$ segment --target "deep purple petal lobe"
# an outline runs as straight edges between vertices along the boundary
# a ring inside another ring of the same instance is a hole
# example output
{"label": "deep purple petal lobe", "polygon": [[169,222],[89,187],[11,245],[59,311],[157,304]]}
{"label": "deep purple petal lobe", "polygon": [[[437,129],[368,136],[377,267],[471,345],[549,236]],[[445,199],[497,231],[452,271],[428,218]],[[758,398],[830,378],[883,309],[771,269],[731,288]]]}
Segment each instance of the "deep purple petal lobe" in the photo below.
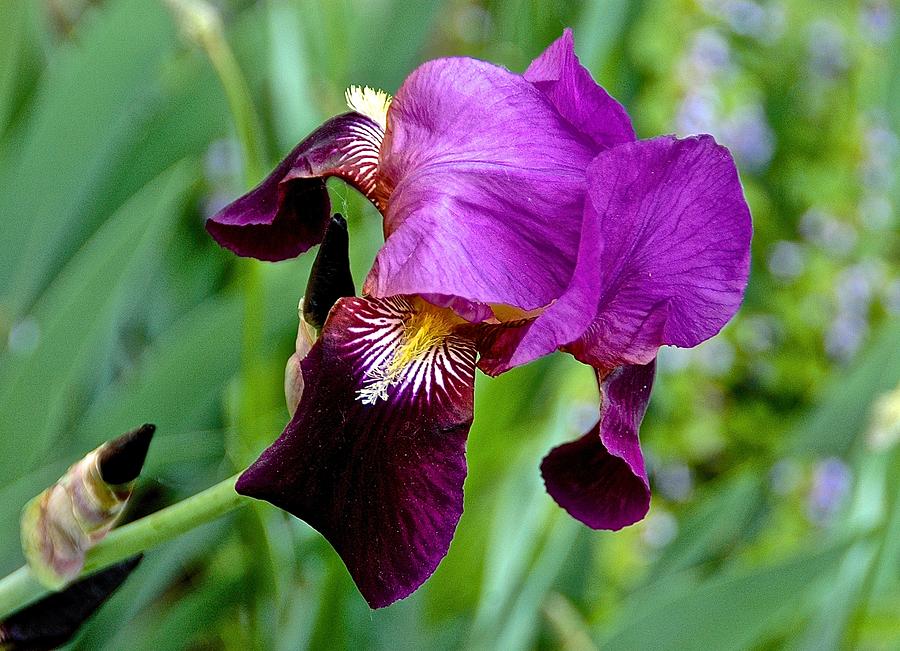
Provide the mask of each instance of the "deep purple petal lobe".
{"label": "deep purple petal lobe", "polygon": [[330,217],[330,203],[325,182],[331,176],[341,177],[356,187],[374,202],[379,200],[376,178],[378,152],[383,134],[381,127],[369,118],[356,113],[349,113],[333,118],[321,126],[295,148],[260,185],[224,208],[206,222],[207,230],[218,243],[239,255],[274,261],[295,257],[321,241]]}
{"label": "deep purple petal lobe", "polygon": [[122,584],[141,561],[143,556],[139,555],[91,575],[16,612],[0,623],[0,648],[4,651],[38,651],[56,649],[67,643],[87,620],[103,605]]}
{"label": "deep purple petal lobe", "polygon": [[574,51],[574,43],[571,29],[566,29],[561,37],[554,42],[537,58],[530,65],[524,74],[525,79],[533,83],[553,104],[560,113],[580,132],[588,136],[596,146],[603,149],[635,140],[634,130],[625,109],[594,81],[589,71],[581,65]]}
{"label": "deep purple petal lobe", "polygon": [[609,374],[601,384],[601,410],[599,423],[580,439],[554,448],[542,462],[541,469],[548,493],[574,517],[592,528],[617,530],[641,520],[649,509],[650,491],[639,441],[638,430],[649,400],[656,365],[654,361],[646,365],[620,367]]}
{"label": "deep purple petal lobe", "polygon": [[716,334],[735,313],[741,302],[748,277],[751,230],[750,214],[731,155],[708,135],[681,140],[665,137],[623,145],[599,154],[588,170],[590,187],[585,209],[585,231],[596,233],[593,247],[582,248],[575,276],[587,296],[594,285],[601,293],[594,312],[597,316],[583,337],[568,348],[578,358],[597,367],[610,368],[624,364],[649,362],[662,344],[691,347]]}
{"label": "deep purple petal lobe", "polygon": [[429,577],[448,550],[463,507],[463,484],[466,473],[465,442],[472,419],[475,352],[470,342],[452,335],[441,337],[398,370],[391,363],[410,338],[418,313],[404,298],[376,300],[343,297],[335,305],[319,339],[302,363],[305,389],[295,415],[279,439],[238,479],[237,492],[268,501],[300,518],[321,532],[341,557],[370,606],[383,607],[411,593]]}
{"label": "deep purple petal lobe", "polygon": [[391,105],[379,172],[393,187],[385,222],[386,241],[367,280],[364,292],[374,296],[406,294],[449,295],[477,303],[502,303],[528,310],[544,306],[559,296],[571,279],[578,244],[585,186],[585,170],[594,153],[592,143],[563,119],[545,96],[521,76],[485,62],[462,58],[431,61],[414,71],[399,90]]}

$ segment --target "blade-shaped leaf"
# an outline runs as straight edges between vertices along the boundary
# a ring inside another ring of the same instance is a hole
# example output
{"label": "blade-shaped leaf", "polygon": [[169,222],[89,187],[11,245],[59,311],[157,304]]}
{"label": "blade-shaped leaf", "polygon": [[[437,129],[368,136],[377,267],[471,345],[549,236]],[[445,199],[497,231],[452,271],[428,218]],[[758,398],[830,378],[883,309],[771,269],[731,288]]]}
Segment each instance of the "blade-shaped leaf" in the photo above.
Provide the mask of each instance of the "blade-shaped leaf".
{"label": "blade-shaped leaf", "polygon": [[640,594],[635,594],[631,602],[635,607],[620,618],[614,631],[603,638],[602,648],[631,649],[727,650],[752,648],[768,636],[780,632],[784,625],[807,608],[807,597],[815,588],[817,580],[830,575],[846,548],[842,545],[812,554],[800,556],[775,565],[753,569],[737,574],[725,574],[713,577],[689,591],[677,591],[669,601],[642,608]]}
{"label": "blade-shaped leaf", "polygon": [[0,458],[0,476],[7,481],[26,472],[46,451],[52,441],[66,438],[61,430],[71,412],[80,408],[80,387],[112,344],[117,312],[125,292],[134,291],[151,276],[156,253],[163,244],[179,200],[190,183],[191,171],[187,166],[178,166],[153,182],[109,220],[67,266],[40,300],[26,322],[34,333],[33,348],[6,351],[0,369],[0,430],[4,435],[4,453]]}

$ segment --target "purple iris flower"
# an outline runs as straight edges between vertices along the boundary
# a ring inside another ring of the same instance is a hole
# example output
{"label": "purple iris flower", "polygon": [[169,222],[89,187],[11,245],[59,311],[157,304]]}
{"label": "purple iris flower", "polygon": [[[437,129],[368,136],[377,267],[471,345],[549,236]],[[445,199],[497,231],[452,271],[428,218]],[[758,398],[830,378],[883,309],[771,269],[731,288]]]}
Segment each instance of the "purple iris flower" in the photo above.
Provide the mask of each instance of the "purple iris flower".
{"label": "purple iris flower", "polygon": [[303,390],[293,416],[280,438],[240,477],[238,492],[269,501],[306,521],[331,541],[370,605],[378,608],[410,594],[433,572],[447,551],[462,512],[466,438],[472,421],[475,368],[492,376],[561,348],[595,368],[602,395],[598,424],[580,440],[554,449],[541,465],[548,492],[571,514],[593,528],[617,529],[640,520],[648,510],[650,493],[637,433],[651,392],[656,352],[661,345],[693,346],[717,333],[738,309],[749,268],[750,216],[731,155],[709,136],[636,140],[628,115],[593,79],[574,54],[572,33],[568,30],[520,75],[477,59],[453,58],[425,62],[408,77],[394,97],[356,90],[349,96],[352,112],[331,119],[295,148],[265,181],[207,221],[208,230],[219,243],[239,254],[273,261],[295,256],[319,243],[334,226],[324,181],[337,175],[367,196],[383,215],[385,240],[358,298],[339,291],[317,338],[298,363]]}

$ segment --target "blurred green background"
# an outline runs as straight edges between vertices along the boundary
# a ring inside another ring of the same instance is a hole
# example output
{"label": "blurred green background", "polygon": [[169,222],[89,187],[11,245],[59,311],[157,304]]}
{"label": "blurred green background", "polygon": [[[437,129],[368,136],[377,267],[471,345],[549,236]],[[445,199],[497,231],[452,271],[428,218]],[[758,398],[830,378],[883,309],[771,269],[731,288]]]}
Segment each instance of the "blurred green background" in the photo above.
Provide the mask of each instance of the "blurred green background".
{"label": "blurred green background", "polygon": [[[20,507],[88,449],[146,420],[160,426],[131,518],[192,494],[253,460],[286,422],[281,376],[296,333],[296,310],[312,257],[272,265],[239,260],[216,247],[202,229],[204,217],[243,191],[323,119],[343,110],[344,87],[361,83],[394,91],[411,69],[428,58],[459,54],[485,58],[519,71],[567,26],[573,26],[581,60],[632,114],[639,135],[712,133],[735,154],[754,216],[753,273],[743,310],[721,335],[693,350],[664,350],[651,406],[641,430],[655,496],[648,519],[619,533],[593,532],[572,521],[543,491],[537,465],[550,446],[580,435],[596,418],[596,391],[589,370],[559,354],[494,380],[479,377],[464,514],[449,554],[431,580],[414,596],[385,610],[370,612],[332,549],[309,527],[264,504],[203,527],[148,554],[140,569],[71,646],[76,649],[592,649],[900,648],[900,266],[898,144],[900,129],[900,8],[890,1],[736,0],[591,1],[485,0],[287,0],[215,2],[223,32],[155,0],[1,0],[0,5],[0,444],[0,574],[21,565],[17,524]],[[377,213],[353,192],[334,182],[333,204],[350,218],[354,276],[361,282],[382,239]],[[208,54],[245,75],[230,101]],[[255,150],[241,149],[239,132],[255,138]]]}

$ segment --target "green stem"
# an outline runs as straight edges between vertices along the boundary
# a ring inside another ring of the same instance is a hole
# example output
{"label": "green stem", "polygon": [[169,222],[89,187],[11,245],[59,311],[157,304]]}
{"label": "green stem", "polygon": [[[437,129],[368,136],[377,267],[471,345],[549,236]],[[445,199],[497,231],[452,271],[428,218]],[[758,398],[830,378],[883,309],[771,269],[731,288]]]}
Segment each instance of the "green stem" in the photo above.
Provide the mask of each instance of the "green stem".
{"label": "green stem", "polygon": [[0,580],[0,618],[4,618],[9,614],[16,611],[44,594],[46,590],[36,579],[27,564]]}
{"label": "green stem", "polygon": [[[228,513],[250,502],[235,492],[234,488],[237,478],[236,474],[204,491],[152,514],[111,531],[109,535],[88,552],[80,578],[141,553]],[[0,620],[50,592],[37,581],[28,567],[24,566],[0,581]]]}
{"label": "green stem", "polygon": [[250,91],[239,65],[226,39],[219,14],[213,6],[204,0],[167,0],[181,26],[189,36],[205,50],[223,86],[235,126],[238,140],[243,150],[246,186],[251,187],[258,183],[264,171],[262,150],[259,137],[260,124],[252,102]]}

